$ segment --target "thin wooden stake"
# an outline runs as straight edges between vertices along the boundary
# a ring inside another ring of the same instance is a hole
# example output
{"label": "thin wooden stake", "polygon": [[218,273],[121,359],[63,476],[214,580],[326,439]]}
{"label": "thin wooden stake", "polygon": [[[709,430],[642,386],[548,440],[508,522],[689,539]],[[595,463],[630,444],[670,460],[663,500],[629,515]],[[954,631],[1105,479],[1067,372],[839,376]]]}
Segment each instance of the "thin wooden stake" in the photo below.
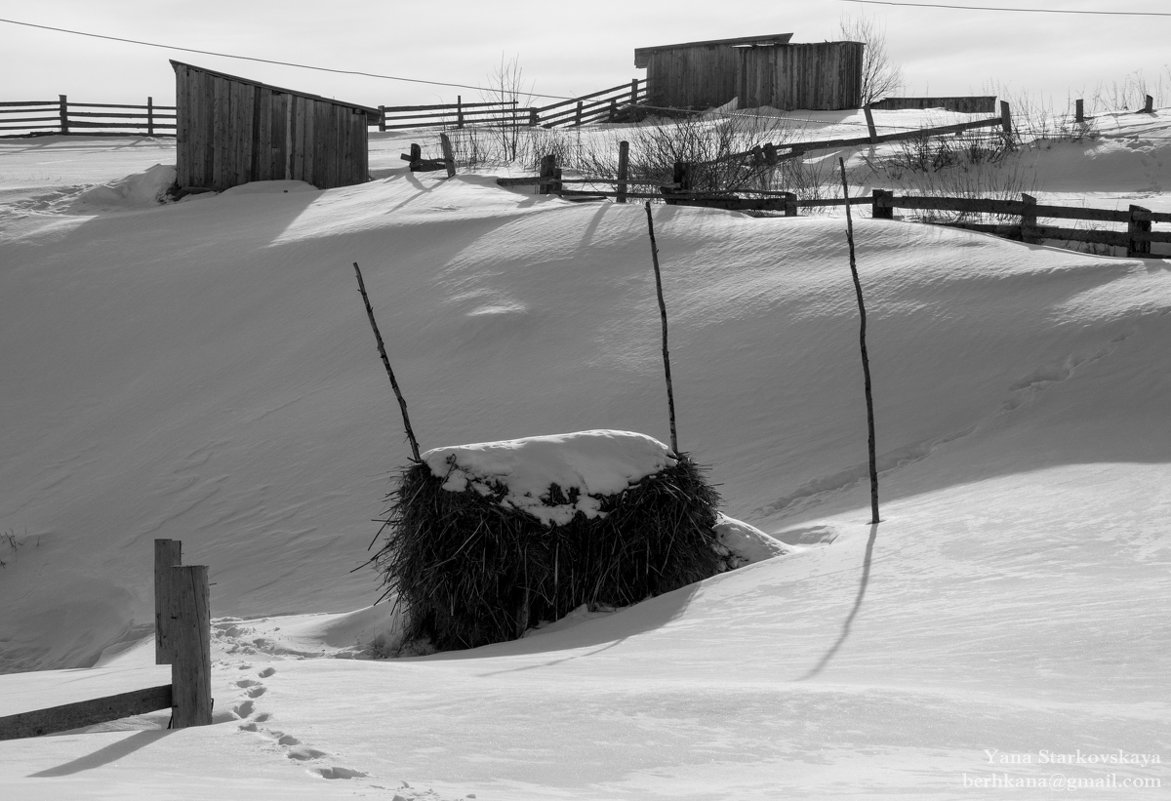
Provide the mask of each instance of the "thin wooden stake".
{"label": "thin wooden stake", "polygon": [[860,317],[860,345],[864,379],[864,388],[867,411],[869,471],[871,491],[872,525],[880,522],[878,494],[878,484],[876,450],[875,420],[871,377],[866,339],[867,321],[862,288],[856,262],[851,209],[849,198],[849,192],[843,158],[839,158],[843,190],[843,199],[846,200],[847,232],[850,266],[855,288]]}
{"label": "thin wooden stake", "polygon": [[364,283],[363,277],[358,262],[353,262],[361,296],[376,340],[379,353],[401,410],[406,435],[410,445],[413,459],[417,463],[421,461],[418,443],[416,439],[410,422],[406,403],[389,362],[383,340],[376,322],[371,304]]}
{"label": "thin wooden stake", "polygon": [[662,340],[662,351],[667,391],[669,414],[671,449],[673,453],[679,454],[676,424],[676,418],[668,343],[668,323],[656,242],[650,201],[646,201],[645,208],[647,217],[656,284],[656,288],[661,320]]}

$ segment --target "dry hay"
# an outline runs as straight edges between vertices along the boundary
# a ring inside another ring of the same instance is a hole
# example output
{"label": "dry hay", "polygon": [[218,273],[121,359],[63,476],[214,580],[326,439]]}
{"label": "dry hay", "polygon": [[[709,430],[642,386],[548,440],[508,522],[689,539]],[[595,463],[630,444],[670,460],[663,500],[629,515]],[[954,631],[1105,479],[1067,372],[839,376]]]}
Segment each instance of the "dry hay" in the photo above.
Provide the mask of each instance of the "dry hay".
{"label": "dry hay", "polygon": [[[501,503],[509,488],[499,483],[488,496],[468,486],[459,492],[444,489],[445,477],[435,476],[425,462],[406,467],[392,490],[383,529],[387,534],[371,562],[384,574],[384,599],[394,595],[406,620],[405,643],[409,646],[428,640],[438,650],[469,648],[518,638],[534,624],[555,620],[582,605],[622,607],[714,575],[726,568],[715,530],[719,497],[687,455],[678,455],[670,465],[613,495],[600,496],[602,514],[591,518],[578,511],[566,524],[544,524],[531,514]],[[574,494],[552,483],[542,501],[552,506],[575,501]]]}

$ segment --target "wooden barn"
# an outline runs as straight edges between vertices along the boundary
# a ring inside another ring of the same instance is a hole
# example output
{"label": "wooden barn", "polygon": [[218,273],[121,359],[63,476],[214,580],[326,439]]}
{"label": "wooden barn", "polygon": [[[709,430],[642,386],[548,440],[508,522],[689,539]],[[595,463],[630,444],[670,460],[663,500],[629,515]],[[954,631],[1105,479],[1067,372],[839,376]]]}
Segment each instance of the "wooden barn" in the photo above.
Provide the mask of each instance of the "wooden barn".
{"label": "wooden barn", "polygon": [[221,190],[252,181],[275,180],[300,180],[324,189],[368,181],[368,125],[377,123],[381,112],[377,109],[285,89],[171,60],[176,75],[177,139],[177,185],[183,190]]}
{"label": "wooden barn", "polygon": [[738,98],[740,107],[771,106],[777,108],[835,109],[858,108],[861,104],[864,43],[855,42],[791,43],[792,34],[775,34],[764,36],[704,41],[635,49],[635,67],[647,69],[647,105],[671,108],[712,108]]}

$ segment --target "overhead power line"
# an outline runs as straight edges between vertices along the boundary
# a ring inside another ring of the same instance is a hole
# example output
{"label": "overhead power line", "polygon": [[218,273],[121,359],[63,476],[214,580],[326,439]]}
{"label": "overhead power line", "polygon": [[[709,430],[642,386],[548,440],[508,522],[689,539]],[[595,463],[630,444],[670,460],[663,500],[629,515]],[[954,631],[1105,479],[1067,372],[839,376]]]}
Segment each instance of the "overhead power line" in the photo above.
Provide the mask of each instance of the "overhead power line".
{"label": "overhead power line", "polygon": [[[499,92],[499,88],[485,87],[465,84],[418,79],[359,71],[333,68],[198,49],[144,41],[32,23],[10,19],[0,18],[0,23],[15,25],[86,37],[156,48],[238,60],[339,74],[454,88],[472,89],[483,92]],[[526,96],[562,100],[576,99],[567,96],[551,95],[529,92],[520,92]]]}
{"label": "overhead power line", "polygon": [[918,8],[1004,12],[1060,14],[1107,16],[1158,17],[1171,17],[1171,12],[1113,11],[1104,11],[1040,8],[1022,8],[979,6],[937,3],[926,3],[898,2],[894,0],[841,0],[845,2],[850,2],[867,5],[881,5]]}

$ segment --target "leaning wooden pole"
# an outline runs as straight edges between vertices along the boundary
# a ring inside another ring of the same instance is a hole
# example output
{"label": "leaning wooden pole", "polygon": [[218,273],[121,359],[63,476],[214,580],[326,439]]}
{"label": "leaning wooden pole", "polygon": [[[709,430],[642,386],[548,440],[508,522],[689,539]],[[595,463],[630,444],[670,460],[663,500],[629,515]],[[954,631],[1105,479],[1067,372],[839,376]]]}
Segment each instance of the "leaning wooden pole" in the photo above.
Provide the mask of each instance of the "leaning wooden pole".
{"label": "leaning wooden pole", "polygon": [[361,296],[376,340],[379,353],[390,382],[400,407],[406,435],[410,445],[414,462],[421,462],[419,447],[410,422],[406,403],[389,362],[383,339],[380,333],[364,283],[363,277],[358,262],[353,262],[354,267]]}
{"label": "leaning wooden pole", "polygon": [[648,200],[645,204],[655,277],[658,303],[660,311],[662,352],[667,390],[669,416],[671,448],[673,453],[679,454],[676,424],[676,418],[668,341],[668,323],[659,262],[657,244],[655,236],[651,205]]}
{"label": "leaning wooden pole", "polygon": [[862,288],[856,262],[851,209],[849,202],[849,192],[843,158],[839,158],[847,220],[847,237],[849,249],[849,261],[854,284],[860,317],[860,347],[864,378],[864,388],[867,413],[869,470],[872,517],[871,524],[880,523],[878,492],[875,421],[871,376],[867,345],[867,320]]}

